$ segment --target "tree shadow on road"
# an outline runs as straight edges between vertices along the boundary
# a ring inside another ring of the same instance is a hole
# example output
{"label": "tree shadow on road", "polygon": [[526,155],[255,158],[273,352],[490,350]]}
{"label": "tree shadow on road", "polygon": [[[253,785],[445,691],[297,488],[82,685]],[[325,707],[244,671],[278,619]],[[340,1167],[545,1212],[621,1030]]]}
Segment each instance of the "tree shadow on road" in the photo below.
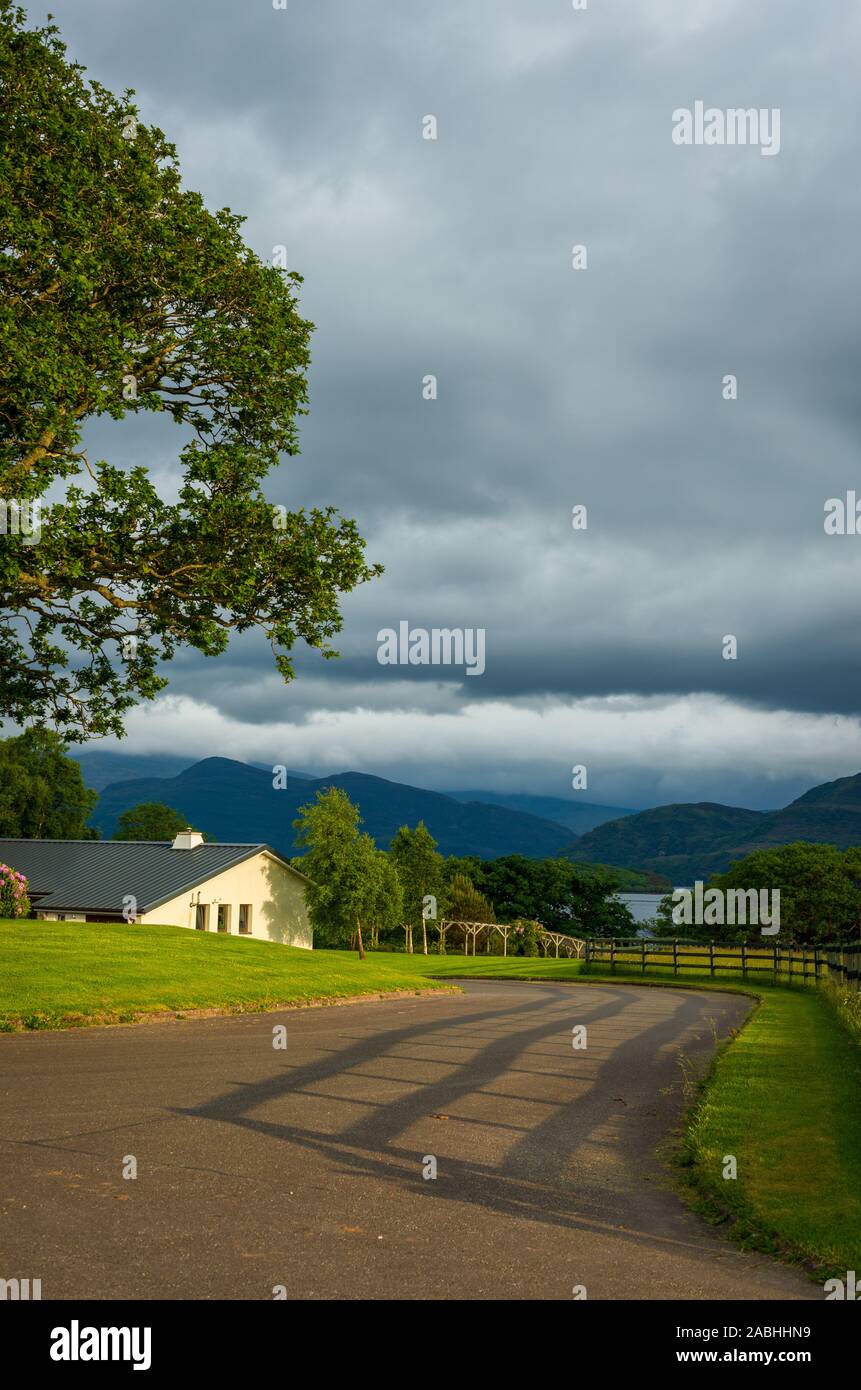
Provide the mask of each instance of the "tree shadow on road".
{"label": "tree shadow on road", "polygon": [[[178,1113],[230,1126],[319,1155],[339,1172],[360,1175],[428,1201],[466,1203],[497,1213],[569,1228],[604,1229],[631,1240],[688,1241],[691,1220],[683,1205],[654,1180],[661,1174],[653,1149],[683,1107],[677,1051],[681,1039],[687,1051],[712,1051],[712,1019],[721,1013],[728,1027],[736,1023],[745,1002],[674,991],[644,996],[622,986],[570,990],[531,984],[527,998],[488,1010],[483,995],[468,995],[466,1008],[379,1031],[372,1029],[298,1067],[286,1063],[265,1080],[245,1083],[201,1105]],[[404,1061],[446,1068],[437,1079],[369,1074],[380,1086],[376,1096],[328,1095],[319,1087],[346,1078],[367,1082],[370,1069],[384,1061],[395,1071]],[[510,1132],[510,1141],[492,1162],[456,1154],[459,1126],[483,1127],[491,1148],[499,1130]],[[494,1097],[527,1113],[534,1106],[536,1119],[518,1125],[460,1114],[472,1098]],[[298,1122],[308,1103],[344,1104],[349,1113],[337,1133]],[[420,1169],[425,1152],[439,1155],[439,1179],[424,1182]],[[572,1024],[587,1024],[590,1045],[584,1052],[572,1050]],[[402,1139],[416,1127],[429,1136],[426,1148]],[[392,1082],[409,1089],[387,1102],[381,1093]],[[263,1107],[289,1111],[282,1120],[254,1114]],[[425,1123],[438,1115],[438,1142]]]}

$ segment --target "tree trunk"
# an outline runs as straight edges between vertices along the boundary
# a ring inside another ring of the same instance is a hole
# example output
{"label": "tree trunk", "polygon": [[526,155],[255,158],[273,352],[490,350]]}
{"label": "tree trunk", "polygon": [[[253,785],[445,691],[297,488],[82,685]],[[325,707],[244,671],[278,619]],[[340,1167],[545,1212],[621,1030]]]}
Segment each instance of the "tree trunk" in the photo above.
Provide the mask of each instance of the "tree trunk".
{"label": "tree trunk", "polygon": [[427,924],[426,920],[423,915],[422,920],[423,944],[423,953],[426,957],[428,954]]}
{"label": "tree trunk", "polygon": [[365,954],[363,946],[361,924],[357,918],[357,932],[358,956],[360,960],[365,960]]}

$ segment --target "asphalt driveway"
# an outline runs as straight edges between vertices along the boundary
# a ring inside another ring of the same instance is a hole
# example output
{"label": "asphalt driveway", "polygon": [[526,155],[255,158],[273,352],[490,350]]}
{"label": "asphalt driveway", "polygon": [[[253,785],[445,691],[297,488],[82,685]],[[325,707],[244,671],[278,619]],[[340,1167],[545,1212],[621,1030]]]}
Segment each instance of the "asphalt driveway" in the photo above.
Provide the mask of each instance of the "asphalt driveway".
{"label": "asphalt driveway", "polygon": [[[0,1038],[0,1277],[41,1278],[43,1298],[272,1298],[277,1287],[290,1299],[365,1298],[571,1299],[574,1286],[584,1286],[590,1299],[821,1298],[803,1275],[732,1247],[681,1204],[655,1151],[677,1122],[684,1102],[679,1054],[701,1065],[750,1006],[738,996],[631,986],[468,982],[463,996],[423,997],[269,1014]],[[572,1047],[572,1028],[587,1026],[586,1050]],[[273,1027],[287,1027],[286,1050],[273,1048]]]}

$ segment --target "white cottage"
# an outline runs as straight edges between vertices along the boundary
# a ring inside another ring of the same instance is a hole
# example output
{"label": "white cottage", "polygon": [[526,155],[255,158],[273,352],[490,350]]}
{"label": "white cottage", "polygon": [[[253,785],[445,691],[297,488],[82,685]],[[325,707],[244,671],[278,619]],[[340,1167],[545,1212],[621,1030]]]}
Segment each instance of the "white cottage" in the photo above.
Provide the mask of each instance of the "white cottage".
{"label": "white cottage", "polygon": [[120,921],[179,926],[197,930],[236,934],[312,949],[313,937],[305,900],[306,878],[267,844],[208,844],[199,833],[188,828],[171,842],[121,841],[0,840],[0,860],[27,877],[34,914],[40,920]]}

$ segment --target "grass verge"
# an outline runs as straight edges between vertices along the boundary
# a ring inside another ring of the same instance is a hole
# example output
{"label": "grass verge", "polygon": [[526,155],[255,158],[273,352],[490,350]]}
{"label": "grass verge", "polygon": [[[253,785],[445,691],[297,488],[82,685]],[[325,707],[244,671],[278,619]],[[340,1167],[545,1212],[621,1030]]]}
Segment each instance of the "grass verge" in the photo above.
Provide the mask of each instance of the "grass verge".
{"label": "grass verge", "polygon": [[391,965],[393,957],[369,956],[365,962],[340,951],[309,951],[226,935],[198,933],[177,927],[23,921],[0,921],[0,1031],[70,1027],[101,1023],[127,1023],[151,1014],[180,1014],[193,1010],[243,1012],[414,989],[445,989],[446,985]]}
{"label": "grass verge", "polygon": [[[825,994],[814,988],[793,990],[757,986],[758,1007],[734,1039],[720,1049],[691,1114],[679,1157],[693,1203],[708,1220],[725,1226],[738,1243],[800,1261],[819,1276],[840,1275],[861,1266],[861,1050]],[[729,1155],[737,1160],[737,1179],[723,1177]]]}

